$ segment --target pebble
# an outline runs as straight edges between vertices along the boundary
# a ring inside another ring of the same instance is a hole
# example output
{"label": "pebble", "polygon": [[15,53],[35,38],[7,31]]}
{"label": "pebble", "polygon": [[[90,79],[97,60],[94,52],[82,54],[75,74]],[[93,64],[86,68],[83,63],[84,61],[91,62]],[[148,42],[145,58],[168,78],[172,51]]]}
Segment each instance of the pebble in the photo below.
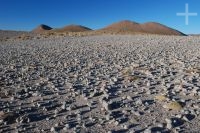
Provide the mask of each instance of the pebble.
{"label": "pebble", "polygon": [[57,131],[56,130],[55,127],[51,127],[50,131],[53,132]]}
{"label": "pebble", "polygon": [[60,107],[64,110],[66,110],[66,106],[67,108],[66,103],[67,102],[63,102],[62,106]]}
{"label": "pebble", "polygon": [[157,126],[161,128],[165,127],[164,126],[164,124],[160,123],[158,123]]}
{"label": "pebble", "polygon": [[132,97],[131,96],[127,96],[127,99],[131,101],[132,99]]}
{"label": "pebble", "polygon": [[166,128],[168,129],[172,129],[173,127],[172,120],[167,118],[166,120],[165,118],[166,124],[167,122]]}
{"label": "pebble", "polygon": [[144,130],[144,133],[152,133],[151,129],[149,128],[148,128]]}
{"label": "pebble", "polygon": [[142,105],[142,101],[143,100],[139,99],[135,101],[136,105]]}
{"label": "pebble", "polygon": [[103,99],[102,104],[103,108],[108,111],[109,109],[109,104],[105,101]]}

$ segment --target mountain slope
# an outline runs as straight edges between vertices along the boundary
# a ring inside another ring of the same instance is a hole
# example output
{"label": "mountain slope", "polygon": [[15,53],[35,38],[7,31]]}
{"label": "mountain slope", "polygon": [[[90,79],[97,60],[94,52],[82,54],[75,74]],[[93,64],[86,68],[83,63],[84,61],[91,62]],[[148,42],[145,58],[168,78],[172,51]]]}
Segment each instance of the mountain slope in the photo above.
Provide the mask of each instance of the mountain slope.
{"label": "mountain slope", "polygon": [[181,32],[166,26],[158,23],[152,22],[147,22],[149,23],[145,23],[140,25],[142,28],[144,32],[152,34],[156,34],[169,35],[186,35],[182,33]]}
{"label": "mountain slope", "polygon": [[181,35],[179,36],[186,35],[181,32],[166,26],[155,22],[150,22],[142,24],[141,24],[134,22],[126,20],[125,21],[121,21],[117,23],[112,24],[106,27],[99,30],[97,30],[106,33],[120,33],[124,34],[129,33],[138,34],[136,33],[147,34],[152,34],[169,35]]}
{"label": "mountain slope", "polygon": [[52,30],[52,29],[54,29],[49,26],[42,24],[40,25],[36,28],[33,30],[31,31],[34,33],[41,33]]}
{"label": "mountain slope", "polygon": [[62,32],[82,32],[89,31],[93,30],[89,28],[84,26],[78,25],[69,25],[67,26],[66,26],[62,28],[58,29],[54,29],[53,31]]}

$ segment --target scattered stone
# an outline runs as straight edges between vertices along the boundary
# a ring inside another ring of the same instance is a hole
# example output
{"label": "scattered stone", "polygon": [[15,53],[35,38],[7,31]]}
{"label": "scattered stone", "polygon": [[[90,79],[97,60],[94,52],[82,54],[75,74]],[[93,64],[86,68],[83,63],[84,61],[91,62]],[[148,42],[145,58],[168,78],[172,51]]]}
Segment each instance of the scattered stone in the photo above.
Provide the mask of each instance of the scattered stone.
{"label": "scattered stone", "polygon": [[51,127],[50,131],[53,132],[57,131],[56,130],[56,128],[55,127]]}
{"label": "scattered stone", "polygon": [[141,99],[138,99],[135,101],[136,105],[142,105],[143,103]]}
{"label": "scattered stone", "polygon": [[164,126],[164,124],[160,123],[158,123],[157,126],[161,128],[165,127]]}
{"label": "scattered stone", "polygon": [[[44,33],[45,35],[32,35],[31,39],[23,40],[15,40],[11,38],[0,44],[0,56],[1,54],[0,65],[0,132],[87,132],[94,132],[95,130],[101,132],[148,132],[195,132],[194,130],[199,127],[198,119],[200,112],[199,108],[200,82],[199,56],[200,46],[200,38],[191,36],[187,37],[144,35],[125,36],[115,35],[75,37],[68,37],[68,33],[62,33],[65,37],[56,34],[59,33]],[[160,104],[167,109],[176,110],[167,112],[160,108]],[[84,33],[70,33],[70,35],[79,34],[86,34]],[[163,118],[170,118],[165,120],[163,123]],[[158,105],[153,101],[160,102]],[[48,38],[43,37],[49,35]]]}
{"label": "scattered stone", "polygon": [[107,112],[109,109],[110,108],[108,103],[104,100],[103,99],[102,104],[103,107]]}
{"label": "scattered stone", "polygon": [[170,119],[165,119],[166,123],[167,123],[166,128],[168,129],[172,129],[173,127],[172,120]]}
{"label": "scattered stone", "polygon": [[151,129],[149,128],[148,128],[144,130],[144,133],[152,133]]}
{"label": "scattered stone", "polygon": [[127,96],[127,99],[131,101],[132,100],[133,100],[131,96]]}
{"label": "scattered stone", "polygon": [[66,107],[66,102],[64,101],[61,107],[63,110],[66,110],[67,106]]}

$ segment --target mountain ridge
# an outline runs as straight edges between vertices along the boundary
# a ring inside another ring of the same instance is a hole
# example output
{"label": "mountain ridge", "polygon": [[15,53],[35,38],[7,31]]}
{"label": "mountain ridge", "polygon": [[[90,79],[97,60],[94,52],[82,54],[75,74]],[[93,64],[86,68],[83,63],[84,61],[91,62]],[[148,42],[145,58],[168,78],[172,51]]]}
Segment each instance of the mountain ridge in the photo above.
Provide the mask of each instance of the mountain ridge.
{"label": "mountain ridge", "polygon": [[93,30],[92,29],[85,26],[72,24],[70,25],[65,26],[61,28],[52,28],[49,26],[43,24],[32,30],[31,32],[37,33],[52,32],[89,32],[93,34],[115,34],[149,34],[168,35],[172,35],[185,36],[187,35],[177,30],[162,24],[157,22],[153,22],[139,23],[132,21],[128,20],[124,20],[122,21],[116,22],[102,28],[101,29]]}

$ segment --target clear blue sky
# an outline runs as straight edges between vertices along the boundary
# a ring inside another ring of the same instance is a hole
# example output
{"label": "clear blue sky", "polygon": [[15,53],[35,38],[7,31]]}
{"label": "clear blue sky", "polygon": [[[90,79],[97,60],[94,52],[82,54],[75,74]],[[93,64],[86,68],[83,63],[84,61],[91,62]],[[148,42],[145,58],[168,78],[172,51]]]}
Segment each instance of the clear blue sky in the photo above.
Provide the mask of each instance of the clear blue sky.
{"label": "clear blue sky", "polygon": [[[98,29],[103,27],[114,22],[122,20],[130,20],[135,21],[141,23],[151,21],[159,22],[168,26],[179,30],[185,33],[200,33],[200,0],[0,0],[0,29],[9,30],[31,30],[40,24],[46,24],[52,27],[62,27],[69,24],[78,24],[83,25],[89,27],[93,29]],[[185,3],[189,3],[189,11],[198,13],[198,17],[190,17],[188,26],[185,25],[185,17],[176,17],[176,12],[185,12]]]}

